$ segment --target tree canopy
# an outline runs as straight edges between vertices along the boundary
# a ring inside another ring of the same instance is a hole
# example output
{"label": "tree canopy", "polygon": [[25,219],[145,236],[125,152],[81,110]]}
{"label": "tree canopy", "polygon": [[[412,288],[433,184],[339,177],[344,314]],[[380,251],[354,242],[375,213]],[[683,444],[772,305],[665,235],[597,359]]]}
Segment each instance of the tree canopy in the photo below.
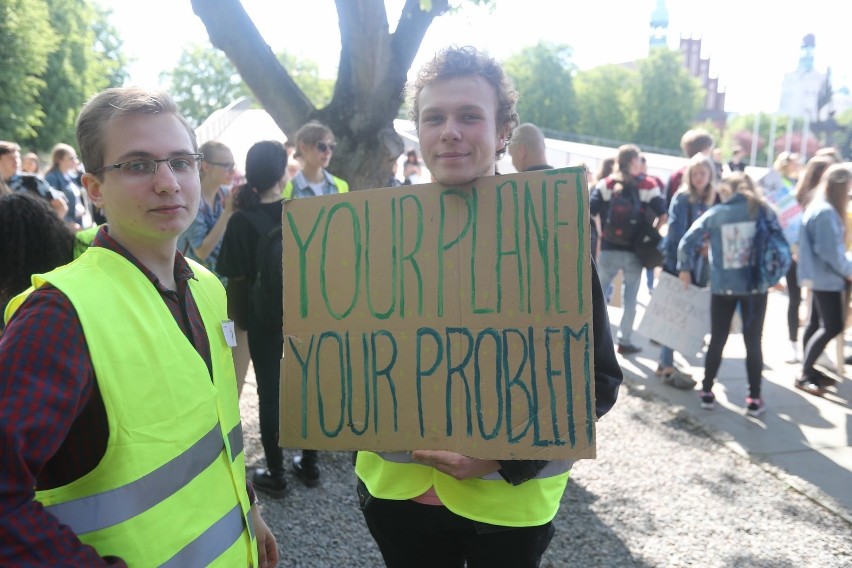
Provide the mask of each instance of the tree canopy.
{"label": "tree canopy", "polygon": [[576,129],[578,114],[572,76],[576,69],[572,61],[572,50],[568,45],[554,44],[542,41],[533,46],[523,48],[504,62],[505,71],[512,79],[520,95],[518,109],[521,121],[530,122],[553,129],[567,131]]}
{"label": "tree canopy", "polygon": [[0,113],[10,119],[0,124],[0,137],[13,140],[25,147],[45,151],[58,142],[73,143],[76,116],[84,102],[93,94],[107,87],[122,84],[125,79],[127,61],[121,50],[121,41],[109,21],[110,13],[88,0],[0,0],[0,59],[4,63],[0,79]]}
{"label": "tree canopy", "polygon": [[36,136],[36,128],[41,126],[44,114],[38,99],[41,90],[45,84],[43,76],[47,67],[48,57],[55,49],[58,43],[57,35],[50,25],[46,0],[0,0],[0,60],[2,67],[0,74],[0,114],[4,119],[0,124],[0,138],[15,141]]}

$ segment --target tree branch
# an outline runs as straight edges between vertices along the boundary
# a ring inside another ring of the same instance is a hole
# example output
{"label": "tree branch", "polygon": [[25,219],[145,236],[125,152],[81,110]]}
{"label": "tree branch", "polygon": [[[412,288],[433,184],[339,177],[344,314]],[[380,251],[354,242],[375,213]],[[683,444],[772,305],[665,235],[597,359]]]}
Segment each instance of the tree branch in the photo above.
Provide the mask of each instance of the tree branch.
{"label": "tree branch", "polygon": [[234,64],[245,82],[262,106],[285,133],[291,133],[304,123],[315,108],[281,65],[268,45],[264,40],[238,0],[191,0],[193,11],[204,23],[213,46],[223,51]]}

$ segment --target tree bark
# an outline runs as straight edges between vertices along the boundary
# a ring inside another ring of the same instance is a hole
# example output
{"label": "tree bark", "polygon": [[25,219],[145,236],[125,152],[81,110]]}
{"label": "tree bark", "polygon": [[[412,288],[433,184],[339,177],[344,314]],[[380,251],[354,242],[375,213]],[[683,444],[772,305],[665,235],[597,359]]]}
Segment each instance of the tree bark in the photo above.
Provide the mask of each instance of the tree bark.
{"label": "tree bark", "polygon": [[193,11],[204,23],[212,44],[226,53],[256,98],[286,135],[291,138],[300,126],[313,118],[331,127],[339,144],[329,168],[331,171],[349,182],[352,190],[386,186],[390,176],[392,162],[403,152],[403,142],[393,129],[393,121],[402,105],[407,73],[427,31],[434,18],[448,10],[448,0],[432,0],[427,11],[421,8],[421,0],[407,0],[394,33],[390,34],[384,0],[335,0],[341,37],[341,57],[333,97],[325,108],[318,109],[306,97],[278,61],[238,0],[191,0]]}

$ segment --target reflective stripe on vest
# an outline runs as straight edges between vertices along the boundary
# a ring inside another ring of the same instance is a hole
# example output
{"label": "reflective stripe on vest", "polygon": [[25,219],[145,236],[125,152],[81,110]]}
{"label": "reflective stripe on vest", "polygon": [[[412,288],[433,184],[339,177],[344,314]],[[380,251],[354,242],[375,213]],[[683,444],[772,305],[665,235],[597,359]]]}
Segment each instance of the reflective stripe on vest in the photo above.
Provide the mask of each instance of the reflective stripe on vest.
{"label": "reflective stripe on vest", "polygon": [[[174,556],[166,562],[161,564],[161,568],[181,568],[189,566],[207,566],[221,555],[240,538],[243,531],[243,517],[241,507],[237,505],[196,539],[188,544]],[[253,537],[253,525],[249,521],[249,530]]]}
{"label": "reflective stripe on vest", "polygon": [[[155,506],[178,491],[213,463],[224,449],[219,424],[183,453],[164,465],[132,483],[101,493],[45,507],[49,512],[79,535],[103,529],[128,520]],[[231,462],[242,450],[242,430],[237,426],[227,436],[232,441]],[[234,437],[239,437],[239,451],[235,451]]]}
{"label": "reflective stripe on vest", "polygon": [[231,461],[234,461],[243,450],[243,436],[240,422],[228,433],[228,437],[230,449],[230,455]]}

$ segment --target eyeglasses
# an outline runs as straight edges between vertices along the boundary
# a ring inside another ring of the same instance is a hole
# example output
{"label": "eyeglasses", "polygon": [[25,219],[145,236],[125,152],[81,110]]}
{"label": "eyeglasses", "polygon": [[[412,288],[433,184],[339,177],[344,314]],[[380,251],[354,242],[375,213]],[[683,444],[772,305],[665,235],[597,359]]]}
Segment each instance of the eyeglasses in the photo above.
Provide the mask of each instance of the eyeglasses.
{"label": "eyeglasses", "polygon": [[224,163],[220,162],[216,162],[207,160],[206,163],[224,168],[228,172],[232,172],[235,168],[235,163],[231,162],[226,162]]}
{"label": "eyeglasses", "polygon": [[318,142],[316,145],[317,150],[322,153],[329,151],[334,152],[336,148],[336,143],[332,143]]}
{"label": "eyeglasses", "polygon": [[153,177],[157,173],[159,164],[164,162],[168,164],[172,172],[177,175],[194,173],[198,172],[200,162],[204,154],[198,153],[193,154],[184,154],[162,159],[137,159],[105,166],[99,169],[91,171],[90,173],[100,173],[112,170],[118,169],[121,174],[129,178],[141,179]]}

